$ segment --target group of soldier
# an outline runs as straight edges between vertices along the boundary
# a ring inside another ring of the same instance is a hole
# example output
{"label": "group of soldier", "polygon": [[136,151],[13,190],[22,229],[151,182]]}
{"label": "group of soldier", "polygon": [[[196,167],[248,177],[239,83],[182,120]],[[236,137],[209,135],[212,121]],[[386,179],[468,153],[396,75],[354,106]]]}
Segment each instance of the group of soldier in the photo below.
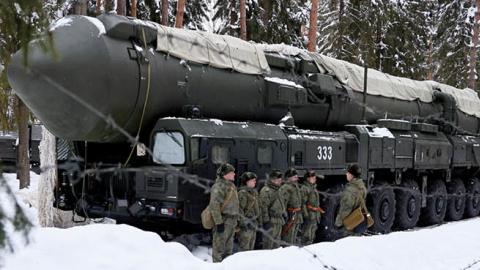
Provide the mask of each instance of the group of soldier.
{"label": "group of soldier", "polygon": [[[235,175],[235,168],[231,165],[227,163],[220,165],[217,171],[217,179],[212,187],[209,206],[215,225],[212,230],[213,262],[219,262],[233,253],[233,246],[235,235],[237,235],[239,251],[254,250],[257,232],[262,232],[262,244],[264,249],[273,249],[283,245],[307,245],[313,243],[323,210],[320,205],[320,198],[317,189],[317,176],[314,170],[307,171],[303,178],[303,183],[299,184],[299,175],[294,168],[288,169],[283,175],[281,171],[275,169],[270,173],[267,181],[260,191],[256,190],[257,175],[252,172],[244,172],[240,178],[241,185],[238,191],[234,183]],[[365,186],[360,178],[361,170],[356,164],[347,169],[347,177],[348,183],[341,199],[339,213],[334,224],[341,230],[343,219],[359,206],[359,200],[365,200],[366,190]]]}

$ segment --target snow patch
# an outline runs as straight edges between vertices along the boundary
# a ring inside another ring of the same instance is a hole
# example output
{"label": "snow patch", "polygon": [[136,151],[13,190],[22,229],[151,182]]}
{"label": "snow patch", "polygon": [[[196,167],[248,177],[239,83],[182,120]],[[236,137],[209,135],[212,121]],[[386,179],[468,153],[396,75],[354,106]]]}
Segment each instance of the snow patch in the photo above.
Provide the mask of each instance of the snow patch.
{"label": "snow patch", "polygon": [[371,132],[369,130],[369,136],[372,137],[377,137],[381,138],[385,137],[390,138],[395,138],[393,134],[386,128],[382,127],[374,127]]}
{"label": "snow patch", "polygon": [[274,82],[274,83],[286,85],[295,87],[296,88],[304,89],[304,87],[292,81],[276,77],[265,77],[266,82],[267,81]]}
{"label": "snow patch", "polygon": [[40,178],[40,175],[33,173],[35,172],[30,172],[30,186],[26,188],[19,189],[19,181],[15,173],[4,173],[3,176],[13,193],[15,194],[18,199],[19,203],[23,203],[25,207],[29,208],[32,211],[34,211],[35,218],[36,220],[36,211],[38,204],[38,186]]}
{"label": "snow patch", "polygon": [[288,120],[293,118],[294,117],[290,114],[288,114],[284,116],[280,121],[280,122],[284,122],[288,121]]}
{"label": "snow patch", "polygon": [[135,44],[134,44],[136,51],[141,52],[143,52],[143,48]]}
{"label": "snow patch", "polygon": [[209,119],[209,121],[213,122],[217,125],[222,126],[223,125],[223,121],[218,119]]}
{"label": "snow patch", "polygon": [[58,28],[64,27],[71,26],[72,20],[73,22],[72,18],[67,17],[63,17],[55,22],[49,27],[49,31],[53,31]]}
{"label": "snow patch", "polygon": [[85,16],[82,18],[86,18],[88,20],[97,27],[98,31],[99,31],[98,36],[99,37],[104,34],[106,34],[106,30],[104,24],[98,19],[91,17]]}

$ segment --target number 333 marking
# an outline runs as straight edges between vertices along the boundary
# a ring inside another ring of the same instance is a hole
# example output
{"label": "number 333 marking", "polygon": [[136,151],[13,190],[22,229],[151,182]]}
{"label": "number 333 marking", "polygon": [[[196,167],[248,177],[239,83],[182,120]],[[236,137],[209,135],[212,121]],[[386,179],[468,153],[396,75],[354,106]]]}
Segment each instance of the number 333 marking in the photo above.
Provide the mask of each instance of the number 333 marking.
{"label": "number 333 marking", "polygon": [[332,147],[330,146],[319,146],[317,147],[318,153],[317,157],[318,159],[319,160],[331,160],[332,158]]}

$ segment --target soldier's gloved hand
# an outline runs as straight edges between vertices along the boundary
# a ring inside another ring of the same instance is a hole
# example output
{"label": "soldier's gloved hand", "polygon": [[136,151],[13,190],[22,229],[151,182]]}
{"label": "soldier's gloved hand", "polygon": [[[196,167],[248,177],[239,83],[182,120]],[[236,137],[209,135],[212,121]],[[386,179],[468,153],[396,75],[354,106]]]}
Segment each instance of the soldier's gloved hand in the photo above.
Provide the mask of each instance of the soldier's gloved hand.
{"label": "soldier's gloved hand", "polygon": [[272,227],[272,223],[270,222],[265,223],[263,225],[263,229],[267,231],[271,229]]}
{"label": "soldier's gloved hand", "polygon": [[216,232],[221,233],[223,233],[225,230],[225,226],[223,222],[222,224],[220,224],[216,225]]}

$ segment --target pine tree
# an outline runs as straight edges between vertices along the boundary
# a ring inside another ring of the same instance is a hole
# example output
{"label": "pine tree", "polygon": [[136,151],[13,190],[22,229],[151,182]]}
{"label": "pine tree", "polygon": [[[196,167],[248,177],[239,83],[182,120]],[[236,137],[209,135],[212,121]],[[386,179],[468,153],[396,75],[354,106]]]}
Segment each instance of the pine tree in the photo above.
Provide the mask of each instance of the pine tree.
{"label": "pine tree", "polygon": [[215,29],[215,32],[222,34],[226,34],[238,37],[239,35],[239,15],[238,13],[239,9],[238,0],[217,0],[213,7],[215,11],[213,18],[214,21],[219,21],[220,23],[218,29]]}
{"label": "pine tree", "polygon": [[461,88],[467,87],[469,70],[470,48],[472,45],[472,29],[474,21],[474,9],[471,4],[471,1],[463,0],[457,0],[449,1],[439,1],[438,15],[439,21],[438,32],[433,42],[438,45],[432,57],[437,61],[433,74],[435,80],[444,83]]}
{"label": "pine tree", "polygon": [[[52,3],[52,1],[47,2],[38,0],[4,0],[0,2],[0,27],[0,61],[3,66],[8,66],[12,54],[21,49],[26,57],[28,54],[28,43],[32,40],[40,36],[45,34],[49,21],[50,17],[43,5]],[[32,224],[23,211],[21,207],[17,202],[11,190],[3,178],[0,177],[0,197],[6,198],[0,206],[0,249],[12,250],[17,245],[13,241],[16,237],[10,234],[19,234],[24,240],[28,241],[28,237]],[[40,44],[47,50],[52,50],[53,46],[51,38],[46,34],[47,38],[39,40]],[[6,90],[11,91],[3,73],[0,84],[2,93]],[[24,57],[23,63],[28,66],[28,58]],[[19,143],[24,145],[24,139],[22,136]],[[20,179],[21,182],[28,183],[28,179]],[[27,169],[28,175],[28,164],[23,164]],[[28,151],[24,153],[28,157]]]}
{"label": "pine tree", "polygon": [[421,2],[413,1],[404,1],[390,2],[386,7],[386,13],[383,22],[386,26],[380,32],[387,33],[381,40],[380,44],[377,38],[377,48],[382,51],[377,57],[378,64],[376,67],[389,74],[420,80],[426,79],[428,71],[428,55],[430,50],[429,41],[432,31],[429,24],[429,19],[433,8],[430,4],[435,1],[426,0]]}
{"label": "pine tree", "polygon": [[33,221],[26,214],[23,208],[16,200],[16,198],[12,191],[0,173],[0,195],[3,199],[0,205],[0,261],[1,263],[2,254],[6,252],[12,252],[16,251],[16,248],[21,247],[21,245],[29,243],[30,233],[33,226]]}
{"label": "pine tree", "polygon": [[189,29],[194,30],[200,30],[204,31],[206,30],[204,26],[205,23],[208,19],[210,10],[209,9],[209,4],[210,0],[186,0],[186,4],[184,18],[184,26]]}
{"label": "pine tree", "polygon": [[[305,25],[308,19],[309,7],[306,0],[250,0],[246,1],[247,35],[247,39],[258,42],[291,44],[303,47],[303,35],[301,31],[302,26]],[[214,6],[215,14],[212,20],[219,21],[220,26],[215,31],[221,34],[228,34],[234,36],[239,37],[240,33],[240,8],[238,0],[229,0],[223,1],[217,0]]]}
{"label": "pine tree", "polygon": [[472,89],[476,90],[476,80],[478,79],[477,66],[478,66],[477,61],[479,51],[478,49],[479,37],[480,11],[480,0],[476,0],[475,3],[474,9],[470,9],[474,12],[474,20],[472,34],[472,40],[470,48],[469,65],[469,72],[468,87]]}

